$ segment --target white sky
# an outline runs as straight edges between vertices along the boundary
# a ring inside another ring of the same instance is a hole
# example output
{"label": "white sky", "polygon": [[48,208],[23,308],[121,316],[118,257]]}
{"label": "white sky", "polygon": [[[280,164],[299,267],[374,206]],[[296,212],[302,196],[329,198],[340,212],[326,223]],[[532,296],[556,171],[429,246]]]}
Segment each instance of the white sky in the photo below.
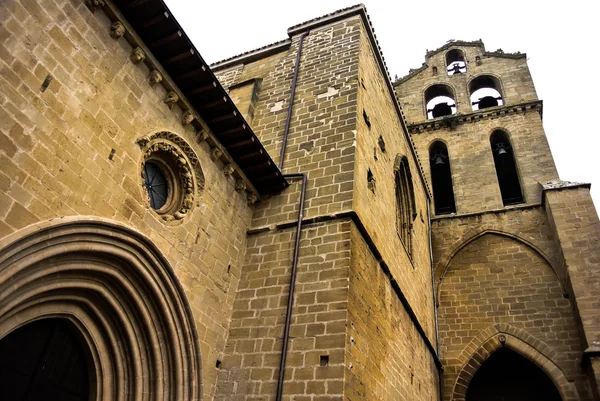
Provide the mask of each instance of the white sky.
{"label": "white sky", "polygon": [[[405,76],[410,68],[418,68],[425,60],[425,49],[436,49],[451,39],[462,40],[483,40],[487,50],[492,51],[501,48],[506,52],[527,52],[529,66],[540,99],[544,100],[544,126],[561,179],[592,183],[592,194],[595,203],[600,209],[600,125],[594,121],[600,114],[600,81],[597,70],[600,66],[600,57],[598,52],[600,4],[597,0],[572,0],[568,2],[553,0],[507,0],[500,2],[487,2],[483,0],[422,0],[416,1],[364,0],[392,78]],[[222,0],[218,1],[164,0],[206,61],[210,63],[287,38],[288,27],[357,3],[350,0],[307,0],[289,1],[257,0]]]}

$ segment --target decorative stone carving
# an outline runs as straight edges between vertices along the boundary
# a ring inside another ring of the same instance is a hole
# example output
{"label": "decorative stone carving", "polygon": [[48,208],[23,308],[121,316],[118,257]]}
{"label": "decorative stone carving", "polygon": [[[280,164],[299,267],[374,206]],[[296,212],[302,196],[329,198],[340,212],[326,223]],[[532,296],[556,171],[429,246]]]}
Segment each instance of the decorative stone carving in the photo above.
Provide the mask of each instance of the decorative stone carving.
{"label": "decorative stone carving", "polygon": [[153,86],[158,83],[159,83],[163,80],[163,76],[162,75],[158,70],[152,70],[149,75],[148,80],[150,85]]}
{"label": "decorative stone carving", "polygon": [[223,172],[225,176],[230,176],[235,170],[235,169],[232,163],[228,163],[224,165],[224,167]]}
{"label": "decorative stone carving", "polygon": [[164,103],[170,108],[168,109],[172,109],[175,104],[179,101],[179,97],[177,93],[174,91],[169,91],[166,96],[164,100]]}
{"label": "decorative stone carving", "polygon": [[255,193],[251,192],[247,192],[247,201],[248,205],[250,205],[256,203],[258,199]]}
{"label": "decorative stone carving", "polygon": [[182,124],[185,125],[189,125],[195,118],[193,114],[190,110],[188,110],[184,112],[182,116]]}
{"label": "decorative stone carving", "polygon": [[145,60],[146,56],[144,52],[140,47],[137,47],[132,51],[131,56],[131,61],[135,64],[137,64]]}
{"label": "decorative stone carving", "polygon": [[196,134],[196,139],[198,143],[200,143],[206,140],[208,137],[209,136],[207,131],[203,128],[201,128]]}
{"label": "decorative stone carving", "polygon": [[158,139],[163,139],[176,145],[181,149],[189,160],[194,170],[197,183],[200,189],[204,188],[205,184],[205,179],[204,174],[201,168],[199,160],[196,154],[188,143],[183,138],[171,132],[166,131],[162,131],[151,135],[142,137],[136,141],[142,150],[149,142]]}
{"label": "decorative stone carving", "polygon": [[241,191],[246,189],[246,183],[243,179],[239,178],[241,179],[237,179],[235,185],[235,190],[237,191]]}
{"label": "decorative stone carving", "polygon": [[141,177],[144,181],[143,171],[145,162],[150,161],[159,164],[166,170],[166,175],[173,182],[169,182],[170,192],[168,202],[156,212],[166,221],[179,220],[184,218],[192,208],[194,203],[194,176],[191,169],[191,164],[187,159],[182,150],[175,144],[160,140],[154,140],[149,143],[145,150],[141,167]]}
{"label": "decorative stone carving", "polygon": [[506,336],[504,334],[500,334],[498,337],[499,340],[503,345],[506,341]]}
{"label": "decorative stone carving", "polygon": [[125,28],[123,24],[119,21],[115,21],[111,26],[110,34],[112,38],[117,39],[121,38],[125,33]]}
{"label": "decorative stone carving", "polygon": [[214,161],[220,159],[223,154],[221,150],[219,148],[215,147],[211,149],[211,159]]}
{"label": "decorative stone carving", "polygon": [[480,56],[476,56],[475,59],[477,67],[478,65],[479,67],[482,63],[481,58]]}
{"label": "decorative stone carving", "polygon": [[91,10],[89,11],[96,12],[94,11],[98,8],[101,8],[105,6],[105,4],[104,0],[85,0],[84,2],[86,6]]}

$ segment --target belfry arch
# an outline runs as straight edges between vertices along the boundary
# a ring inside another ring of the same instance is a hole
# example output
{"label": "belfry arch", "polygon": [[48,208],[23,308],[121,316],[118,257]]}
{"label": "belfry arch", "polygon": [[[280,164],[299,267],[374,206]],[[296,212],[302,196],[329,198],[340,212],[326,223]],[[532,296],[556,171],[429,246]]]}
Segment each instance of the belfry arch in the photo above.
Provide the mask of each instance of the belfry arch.
{"label": "belfry arch", "polygon": [[78,338],[83,350],[89,375],[88,400],[197,400],[201,398],[201,366],[199,342],[192,313],[183,290],[168,262],[151,242],[136,231],[111,221],[76,217],[31,226],[4,239],[0,244],[0,342],[18,330],[26,330],[29,325],[46,321],[64,324]]}

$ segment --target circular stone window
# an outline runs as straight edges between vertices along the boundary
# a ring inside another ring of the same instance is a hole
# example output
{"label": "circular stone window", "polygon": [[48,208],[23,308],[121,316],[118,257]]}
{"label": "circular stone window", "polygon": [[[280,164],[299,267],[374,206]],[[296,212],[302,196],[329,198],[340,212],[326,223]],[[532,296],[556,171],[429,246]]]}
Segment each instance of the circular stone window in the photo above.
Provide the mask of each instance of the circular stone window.
{"label": "circular stone window", "polygon": [[192,209],[195,183],[189,162],[183,152],[175,145],[163,142],[156,142],[146,149],[142,166],[142,173],[143,185],[150,207],[166,221],[181,220]]}

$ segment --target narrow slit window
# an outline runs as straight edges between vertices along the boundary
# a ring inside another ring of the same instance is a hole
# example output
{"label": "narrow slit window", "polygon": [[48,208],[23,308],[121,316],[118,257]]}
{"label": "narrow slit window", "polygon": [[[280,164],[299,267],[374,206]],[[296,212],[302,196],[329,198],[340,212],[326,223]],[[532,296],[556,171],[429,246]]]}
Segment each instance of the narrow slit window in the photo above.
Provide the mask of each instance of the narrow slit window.
{"label": "narrow slit window", "polygon": [[440,85],[434,85],[428,88],[425,92],[425,100],[427,115],[427,119],[431,119],[454,114],[457,112],[456,103],[452,89],[448,86],[439,84]]}
{"label": "narrow slit window", "polygon": [[416,210],[414,196],[414,191],[411,174],[407,158],[397,155],[394,167],[395,179],[396,205],[396,222],[397,232],[408,254],[412,257],[412,240],[411,235],[413,226],[413,222],[417,215]]}
{"label": "narrow slit window", "polygon": [[433,190],[435,209],[435,214],[438,215],[456,213],[456,209],[450,165],[447,148],[444,143],[437,141],[432,144],[429,151],[432,184]]}
{"label": "narrow slit window", "polygon": [[499,130],[492,133],[490,140],[496,172],[501,193],[503,204],[505,206],[523,203],[524,200],[515,161],[514,152],[507,134]]}

